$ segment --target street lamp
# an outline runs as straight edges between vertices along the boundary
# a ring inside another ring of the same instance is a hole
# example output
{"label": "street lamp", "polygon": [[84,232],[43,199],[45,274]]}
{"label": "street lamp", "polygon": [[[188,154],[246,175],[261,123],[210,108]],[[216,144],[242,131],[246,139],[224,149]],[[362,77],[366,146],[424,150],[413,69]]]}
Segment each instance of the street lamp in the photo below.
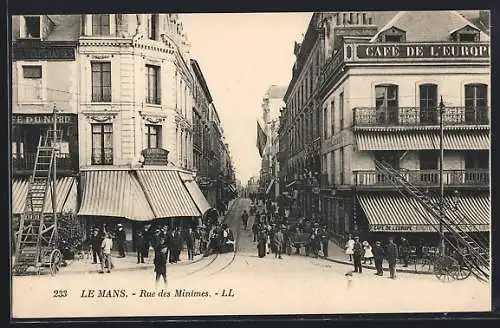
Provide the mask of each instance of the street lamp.
{"label": "street lamp", "polygon": [[443,119],[445,109],[442,96],[441,97],[439,106],[440,122],[440,218],[439,227],[440,237],[439,235],[440,241],[440,245],[441,251],[440,253],[444,255],[445,251],[445,242],[443,236],[444,232],[443,231],[443,225],[444,215],[443,211],[444,199],[444,175],[443,168],[444,146],[443,142],[444,138],[444,134]]}
{"label": "street lamp", "polygon": [[452,195],[453,211],[457,211],[458,210],[458,206],[460,201],[460,194],[458,190],[454,190],[453,194]]}

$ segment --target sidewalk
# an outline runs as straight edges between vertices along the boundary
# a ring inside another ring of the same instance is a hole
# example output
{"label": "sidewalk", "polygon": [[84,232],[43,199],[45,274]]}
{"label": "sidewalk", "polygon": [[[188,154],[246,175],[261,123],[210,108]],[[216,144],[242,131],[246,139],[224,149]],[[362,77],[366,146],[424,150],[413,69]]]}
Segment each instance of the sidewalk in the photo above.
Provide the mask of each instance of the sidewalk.
{"label": "sidewalk", "polygon": [[[136,252],[128,252],[126,258],[118,258],[118,252],[112,252],[112,259],[114,266],[113,271],[120,271],[153,270],[154,266],[153,262],[154,258],[154,253],[151,251],[149,257],[144,259],[146,263],[142,264],[137,264]],[[99,272],[101,268],[100,264],[92,264],[92,258],[88,259],[74,260],[67,260],[67,265],[60,268],[59,274],[82,273],[95,273]],[[198,262],[203,259],[203,255],[195,255],[193,261],[187,261],[187,250],[182,250],[180,257],[180,261],[175,264],[168,264],[170,265],[183,266]]]}
{"label": "sidewalk", "polygon": [[[328,250],[328,257],[323,259],[333,262],[349,265],[354,269],[354,265],[353,262],[349,261],[349,256],[345,254],[344,249],[340,247],[336,244],[334,240],[330,240]],[[409,263],[408,267],[404,267],[403,265],[398,262],[396,265],[396,271],[399,272],[418,274],[433,274],[432,270],[431,270],[426,265],[425,269],[420,265],[422,264]],[[363,268],[369,269],[376,270],[373,260],[371,266],[368,260],[367,263],[362,265]],[[389,271],[388,264],[386,260],[384,260],[383,265],[383,271]]]}

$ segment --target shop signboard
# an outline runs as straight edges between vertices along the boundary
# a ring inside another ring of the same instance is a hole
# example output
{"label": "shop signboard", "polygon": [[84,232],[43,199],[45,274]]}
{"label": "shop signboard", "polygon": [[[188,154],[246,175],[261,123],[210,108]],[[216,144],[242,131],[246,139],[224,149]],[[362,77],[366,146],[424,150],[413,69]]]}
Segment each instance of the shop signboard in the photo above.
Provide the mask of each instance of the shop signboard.
{"label": "shop signboard", "polygon": [[168,151],[164,149],[160,148],[146,148],[148,149],[144,149],[141,153],[144,158],[144,165],[153,165],[158,166],[167,165],[168,163]]}

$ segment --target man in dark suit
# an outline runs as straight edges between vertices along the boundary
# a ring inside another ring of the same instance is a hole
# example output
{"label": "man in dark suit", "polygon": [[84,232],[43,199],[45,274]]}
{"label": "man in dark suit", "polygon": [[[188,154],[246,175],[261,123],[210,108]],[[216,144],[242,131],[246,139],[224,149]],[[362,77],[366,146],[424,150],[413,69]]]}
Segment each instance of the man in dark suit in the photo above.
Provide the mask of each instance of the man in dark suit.
{"label": "man in dark suit", "polygon": [[396,261],[398,257],[398,250],[397,246],[394,242],[394,241],[393,237],[389,237],[389,244],[387,248],[387,256],[389,264],[390,276],[391,279],[395,279],[395,271]]}
{"label": "man in dark suit", "polygon": [[195,233],[192,228],[193,227],[189,227],[189,229],[187,233],[185,238],[186,242],[186,246],[188,251],[188,260],[193,260],[194,258],[194,246],[196,237]]}
{"label": "man in dark suit", "polygon": [[90,240],[92,248],[93,264],[97,264],[97,260],[98,258],[100,263],[102,259],[101,250],[101,248],[102,242],[104,238],[104,234],[101,232],[99,228],[95,228],[91,237]]}
{"label": "man in dark suit", "polygon": [[373,252],[376,270],[377,270],[376,275],[383,276],[383,270],[382,266],[384,255],[384,251],[381,245],[381,241],[376,241],[375,246],[373,249]]}
{"label": "man in dark suit", "polygon": [[124,230],[122,224],[117,224],[117,230],[116,235],[118,247],[119,257],[125,257],[125,247],[126,235]]}
{"label": "man in dark suit", "polygon": [[354,239],[355,241],[353,250],[354,264],[354,272],[357,272],[362,273],[362,269],[361,260],[363,251],[363,247],[359,240],[359,236],[355,236]]}
{"label": "man in dark suit", "polygon": [[137,254],[137,264],[144,263],[144,250],[145,244],[144,237],[142,231],[139,230],[137,233],[135,241],[135,245]]}

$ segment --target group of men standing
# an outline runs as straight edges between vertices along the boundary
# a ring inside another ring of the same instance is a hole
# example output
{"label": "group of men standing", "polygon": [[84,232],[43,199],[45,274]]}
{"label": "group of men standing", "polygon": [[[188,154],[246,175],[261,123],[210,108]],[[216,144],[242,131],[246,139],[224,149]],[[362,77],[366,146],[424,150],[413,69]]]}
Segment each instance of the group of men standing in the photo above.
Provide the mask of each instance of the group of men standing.
{"label": "group of men standing", "polygon": [[[380,241],[376,241],[372,251],[376,269],[375,275],[383,276],[383,269],[382,264],[384,258],[387,258],[389,264],[390,278],[395,279],[395,272],[396,262],[398,258],[398,248],[394,241],[394,237],[389,237],[388,242],[389,240],[386,251],[382,246]],[[351,238],[347,243],[351,242],[353,251],[354,272],[362,273],[362,265],[361,261],[363,254],[364,249],[362,244],[359,239],[359,236],[355,236],[353,242]]]}
{"label": "group of men standing", "polygon": [[[90,243],[92,252],[92,256],[93,264],[97,264],[98,258],[101,265],[101,269],[100,273],[104,273],[105,269],[107,273],[110,273],[114,266],[111,256],[111,250],[113,246],[113,237],[111,233],[105,229],[102,230],[97,227],[93,229],[90,239]],[[121,224],[118,224],[114,236],[117,241],[118,250],[119,252],[119,257],[125,257],[125,233]]]}

